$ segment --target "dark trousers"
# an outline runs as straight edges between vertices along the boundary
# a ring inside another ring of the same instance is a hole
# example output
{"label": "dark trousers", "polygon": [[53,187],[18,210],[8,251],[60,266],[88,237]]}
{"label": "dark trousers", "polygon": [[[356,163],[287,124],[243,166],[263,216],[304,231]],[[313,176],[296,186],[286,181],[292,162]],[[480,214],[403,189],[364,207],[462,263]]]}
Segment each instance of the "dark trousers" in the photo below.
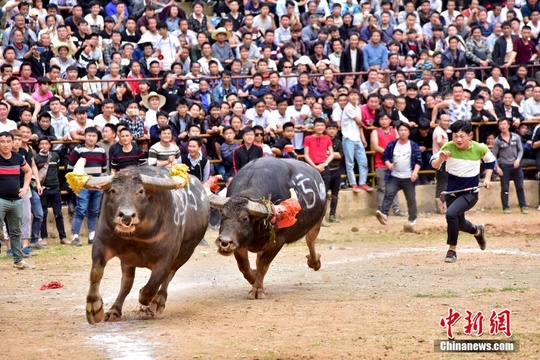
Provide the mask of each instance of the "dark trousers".
{"label": "dark trousers", "polygon": [[460,230],[474,235],[477,231],[476,227],[469,221],[465,219],[465,212],[472,208],[478,202],[478,193],[469,193],[456,197],[452,196],[447,196],[446,199],[447,208],[446,212],[447,230],[447,245],[456,246]]}
{"label": "dark trousers", "polygon": [[510,180],[513,180],[516,189],[519,205],[521,207],[527,207],[526,203],[524,189],[524,177],[523,172],[521,168],[514,168],[513,165],[505,165],[501,164],[500,166],[503,172],[501,180],[501,198],[503,210],[509,207],[508,202],[508,196],[509,190]]}
{"label": "dark trousers", "polygon": [[415,185],[410,178],[402,179],[391,176],[390,181],[386,183],[385,194],[380,211],[387,216],[392,205],[393,200],[398,192],[399,190],[403,190],[407,203],[409,217],[409,221],[414,221],[417,217],[417,206],[415,196]]}
{"label": "dark trousers", "polygon": [[340,189],[341,177],[341,173],[339,168],[335,169],[337,170],[330,170],[330,180],[329,187],[331,192],[330,203],[330,215],[335,217],[336,213],[337,206],[338,200],[338,194]]}
{"label": "dark trousers", "polygon": [[55,218],[56,227],[58,231],[60,240],[66,238],[66,234],[64,226],[64,222],[62,212],[62,202],[60,189],[56,189],[44,188],[41,197],[41,201],[43,212],[43,220],[41,224],[41,238],[48,238],[47,223],[48,207],[52,207]]}

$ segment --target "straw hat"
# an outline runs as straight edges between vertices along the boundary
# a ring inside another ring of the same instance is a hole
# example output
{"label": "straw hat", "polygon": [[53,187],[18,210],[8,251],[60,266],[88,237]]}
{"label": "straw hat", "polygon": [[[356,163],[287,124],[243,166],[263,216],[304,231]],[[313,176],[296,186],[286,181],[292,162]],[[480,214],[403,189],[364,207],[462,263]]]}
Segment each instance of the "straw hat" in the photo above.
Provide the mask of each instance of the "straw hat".
{"label": "straw hat", "polygon": [[153,97],[157,97],[159,100],[159,108],[161,108],[165,105],[166,101],[166,99],[164,96],[157,93],[153,91],[154,92],[150,92],[148,95],[144,96],[142,100],[143,106],[147,108],[148,109],[150,109],[149,103],[149,99]]}
{"label": "straw hat", "polygon": [[73,54],[73,50],[69,44],[65,42],[62,42],[60,43],[52,49],[52,51],[55,56],[57,56],[59,55],[58,50],[63,47],[67,48],[68,50],[68,55],[66,56],[72,56]]}
{"label": "straw hat", "polygon": [[229,33],[224,27],[220,27],[218,28],[212,32],[211,37],[213,40],[217,40],[217,35],[221,34],[225,34],[226,36],[226,40],[227,40],[231,37],[231,33]]}

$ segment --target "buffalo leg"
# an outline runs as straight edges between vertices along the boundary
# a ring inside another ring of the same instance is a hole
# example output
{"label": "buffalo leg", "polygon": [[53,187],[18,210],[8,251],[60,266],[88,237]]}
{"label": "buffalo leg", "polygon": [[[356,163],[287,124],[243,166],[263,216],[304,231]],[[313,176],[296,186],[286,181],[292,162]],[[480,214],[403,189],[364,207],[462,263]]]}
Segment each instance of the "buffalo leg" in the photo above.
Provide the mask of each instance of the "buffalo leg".
{"label": "buffalo leg", "polygon": [[177,270],[171,270],[167,278],[161,286],[158,292],[152,300],[151,304],[146,310],[147,314],[153,316],[161,314],[165,308],[165,304],[167,299],[168,294],[167,289],[168,291],[168,286],[170,282],[174,276]]}
{"label": "buffalo leg", "polygon": [[106,255],[102,252],[102,248],[95,242],[93,249],[92,260],[93,258],[90,276],[90,287],[86,299],[87,302],[86,307],[86,315],[88,323],[93,325],[102,321],[104,317],[103,301],[99,292],[99,288],[103,275],[106,264],[112,257],[111,253]]}
{"label": "buffalo leg", "polygon": [[115,321],[120,319],[122,314],[122,309],[124,301],[127,295],[128,295],[132,288],[134,280],[136,267],[126,265],[122,262],[121,264],[122,276],[120,292],[119,293],[114,304],[105,314],[104,321]]}
{"label": "buffalo leg", "polygon": [[239,270],[243,273],[244,277],[252,286],[255,281],[256,275],[256,271],[251,268],[248,255],[248,250],[245,248],[239,248],[234,251],[235,260],[236,259]]}
{"label": "buffalo leg", "polygon": [[159,264],[159,266],[153,269],[150,277],[146,285],[140,290],[139,297],[139,303],[144,306],[149,306],[151,302],[156,295],[160,287],[164,282],[170,274],[170,263],[166,262]]}
{"label": "buffalo leg", "polygon": [[275,245],[271,249],[258,253],[256,263],[257,265],[255,282],[254,282],[251,290],[248,295],[248,299],[264,299],[265,297],[263,282],[266,274],[272,261],[281,249],[284,242],[279,239]]}
{"label": "buffalo leg", "polygon": [[321,265],[320,258],[320,254],[316,253],[315,246],[315,242],[319,233],[320,229],[320,222],[306,234],[306,242],[309,249],[309,255],[306,255],[307,261],[308,266],[316,271],[320,269]]}

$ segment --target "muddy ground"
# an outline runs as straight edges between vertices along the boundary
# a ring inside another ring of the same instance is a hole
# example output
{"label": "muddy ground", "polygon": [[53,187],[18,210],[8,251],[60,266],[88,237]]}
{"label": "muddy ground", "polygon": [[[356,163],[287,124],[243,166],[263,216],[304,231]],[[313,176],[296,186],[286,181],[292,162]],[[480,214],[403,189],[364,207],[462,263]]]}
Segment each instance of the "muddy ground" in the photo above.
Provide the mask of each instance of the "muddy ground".
{"label": "muddy ground", "polygon": [[[443,216],[424,216],[418,220],[417,233],[403,233],[404,218],[390,217],[390,224],[384,228],[372,217],[345,219],[329,228],[324,228],[319,236],[318,251],[322,256],[322,268],[317,273],[306,266],[307,247],[303,241],[283,249],[273,263],[266,278],[266,300],[247,300],[249,286],[237,269],[233,257],[219,257],[213,244],[208,247],[198,247],[192,259],[179,271],[171,284],[167,307],[160,317],[148,319],[138,312],[137,293],[148,278],[148,270],[138,270],[135,286],[126,301],[122,321],[88,326],[85,316],[85,302],[90,264],[90,246],[76,247],[52,245],[29,260],[38,267],[33,270],[13,270],[4,250],[0,257],[0,359],[368,359],[405,359],[462,358],[467,355],[434,353],[433,341],[445,338],[446,332],[439,324],[441,317],[448,315],[449,306],[463,314],[468,310],[485,313],[484,332],[489,333],[489,313],[510,308],[513,337],[521,346],[519,354],[475,354],[472,358],[491,359],[540,359],[540,270],[540,217],[540,213],[504,215],[494,212],[469,212],[470,220],[487,223],[488,247],[483,253],[470,235],[462,235],[458,250],[459,262],[445,265],[445,225]],[[101,289],[106,308],[111,306],[119,288],[120,269],[118,260],[112,260],[107,267]],[[62,289],[39,291],[40,286],[54,280],[64,284]],[[470,339],[462,332],[465,323],[462,318],[453,329],[457,339]],[[505,335],[483,335],[481,339],[506,339]],[[209,231],[206,238],[214,240],[218,232]]]}

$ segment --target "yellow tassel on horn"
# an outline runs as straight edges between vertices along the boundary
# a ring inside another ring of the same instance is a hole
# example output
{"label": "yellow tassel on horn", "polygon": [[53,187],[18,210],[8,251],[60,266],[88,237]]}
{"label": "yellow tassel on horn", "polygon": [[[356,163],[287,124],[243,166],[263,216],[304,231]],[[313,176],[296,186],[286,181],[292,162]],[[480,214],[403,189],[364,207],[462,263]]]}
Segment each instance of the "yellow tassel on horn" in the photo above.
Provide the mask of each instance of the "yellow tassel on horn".
{"label": "yellow tassel on horn", "polygon": [[86,159],[80,158],[75,165],[72,172],[66,174],[66,180],[73,191],[77,196],[81,190],[85,188],[84,187],[90,178],[90,176],[85,173],[84,168],[86,163]]}
{"label": "yellow tassel on horn", "polygon": [[183,164],[176,164],[171,167],[169,174],[170,175],[172,179],[181,184],[182,184],[181,188],[187,187],[190,181],[189,169],[187,165]]}

